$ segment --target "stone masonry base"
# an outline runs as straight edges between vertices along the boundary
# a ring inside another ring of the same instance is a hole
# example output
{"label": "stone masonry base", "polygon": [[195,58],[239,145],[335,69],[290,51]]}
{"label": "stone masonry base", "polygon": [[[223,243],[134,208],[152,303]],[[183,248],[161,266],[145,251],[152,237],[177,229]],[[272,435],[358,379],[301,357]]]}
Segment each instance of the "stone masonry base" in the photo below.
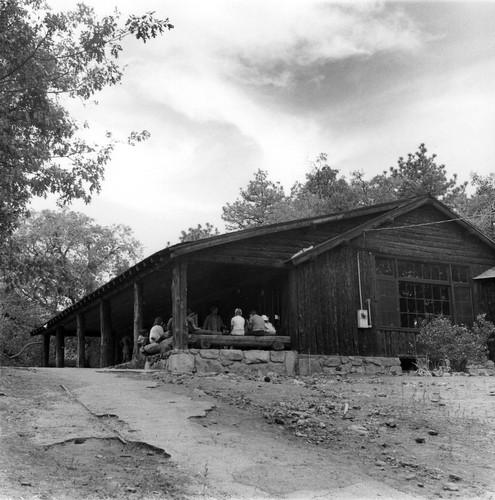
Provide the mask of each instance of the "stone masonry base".
{"label": "stone masonry base", "polygon": [[320,373],[327,374],[346,374],[350,373],[372,375],[384,374],[397,375],[402,373],[400,359],[392,357],[372,357],[350,356],[338,356],[308,355],[300,354],[298,362],[298,375],[312,375]]}
{"label": "stone masonry base", "polygon": [[191,349],[187,350],[174,350],[169,352],[148,357],[144,368],[158,370],[163,370],[176,374],[196,373],[198,374],[231,372],[236,373],[250,373],[254,372],[264,374],[273,373],[290,376],[299,375],[304,376],[318,374],[389,374],[396,375],[402,372],[399,358],[381,358],[349,356],[337,356],[309,355],[299,354],[295,351],[242,350],[232,349]]}

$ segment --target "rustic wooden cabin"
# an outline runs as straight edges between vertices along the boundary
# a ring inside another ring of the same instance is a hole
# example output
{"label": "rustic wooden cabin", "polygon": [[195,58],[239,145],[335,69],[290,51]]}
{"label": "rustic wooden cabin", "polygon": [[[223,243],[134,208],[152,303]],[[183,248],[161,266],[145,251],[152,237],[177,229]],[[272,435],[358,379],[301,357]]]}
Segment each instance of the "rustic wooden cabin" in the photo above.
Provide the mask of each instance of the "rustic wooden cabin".
{"label": "rustic wooden cabin", "polygon": [[290,348],[301,353],[409,357],[415,356],[415,337],[421,320],[428,314],[449,315],[455,323],[471,323],[479,313],[486,312],[494,319],[495,288],[493,279],[483,277],[486,272],[495,266],[495,242],[433,197],[422,196],[316,217],[248,229],[166,248],[145,259],[36,329],[32,334],[44,336],[44,364],[48,366],[48,351],[51,335],[56,338],[56,366],[63,366],[64,338],[68,336],[77,336],[79,367],[84,365],[85,337],[100,337],[100,367],[118,363],[118,342],[127,333],[136,339],[142,328],[150,328],[155,316],[174,317],[174,348],[186,349],[191,341],[186,328],[186,311],[189,307],[197,313],[200,327],[211,306],[218,306],[225,322],[229,323],[235,307],[240,307],[246,315],[252,308],[270,317],[280,335],[290,339]]}

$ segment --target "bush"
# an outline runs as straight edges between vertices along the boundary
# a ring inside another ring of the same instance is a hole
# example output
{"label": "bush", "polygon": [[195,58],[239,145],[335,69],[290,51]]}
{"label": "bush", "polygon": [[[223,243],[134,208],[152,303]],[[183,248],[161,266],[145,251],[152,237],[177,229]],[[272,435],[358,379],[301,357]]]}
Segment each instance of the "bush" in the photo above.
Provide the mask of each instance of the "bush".
{"label": "bush", "polygon": [[448,317],[440,316],[424,320],[416,340],[421,350],[426,356],[433,369],[450,364],[451,369],[455,371],[464,371],[467,365],[471,363],[482,362],[487,359],[488,341],[495,331],[495,325],[485,319],[485,315],[479,315],[471,328],[464,325],[453,325]]}

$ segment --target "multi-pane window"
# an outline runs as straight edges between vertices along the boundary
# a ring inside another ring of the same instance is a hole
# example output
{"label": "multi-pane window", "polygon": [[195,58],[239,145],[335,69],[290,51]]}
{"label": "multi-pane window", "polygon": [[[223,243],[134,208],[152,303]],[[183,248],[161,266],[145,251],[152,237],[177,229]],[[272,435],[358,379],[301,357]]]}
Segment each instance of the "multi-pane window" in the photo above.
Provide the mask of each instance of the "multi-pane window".
{"label": "multi-pane window", "polygon": [[419,328],[421,321],[429,315],[443,315],[452,317],[458,323],[471,323],[473,318],[468,268],[463,266],[437,263],[429,263],[398,259],[377,257],[375,261],[377,292],[378,317],[379,326],[386,327]]}

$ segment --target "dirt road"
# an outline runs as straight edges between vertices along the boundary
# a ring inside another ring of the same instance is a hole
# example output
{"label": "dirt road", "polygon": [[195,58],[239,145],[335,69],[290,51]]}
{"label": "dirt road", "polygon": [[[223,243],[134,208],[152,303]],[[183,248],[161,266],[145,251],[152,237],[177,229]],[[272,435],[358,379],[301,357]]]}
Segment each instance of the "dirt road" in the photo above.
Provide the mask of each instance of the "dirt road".
{"label": "dirt road", "polygon": [[0,368],[0,497],[20,499],[142,498],[227,498],[348,499],[371,498],[394,499],[443,497],[462,498],[495,498],[494,455],[495,430],[493,413],[495,379],[486,377],[423,379],[416,377],[352,378],[291,378],[226,375],[202,377],[172,376],[163,372],[124,372],[83,369],[22,369]]}

